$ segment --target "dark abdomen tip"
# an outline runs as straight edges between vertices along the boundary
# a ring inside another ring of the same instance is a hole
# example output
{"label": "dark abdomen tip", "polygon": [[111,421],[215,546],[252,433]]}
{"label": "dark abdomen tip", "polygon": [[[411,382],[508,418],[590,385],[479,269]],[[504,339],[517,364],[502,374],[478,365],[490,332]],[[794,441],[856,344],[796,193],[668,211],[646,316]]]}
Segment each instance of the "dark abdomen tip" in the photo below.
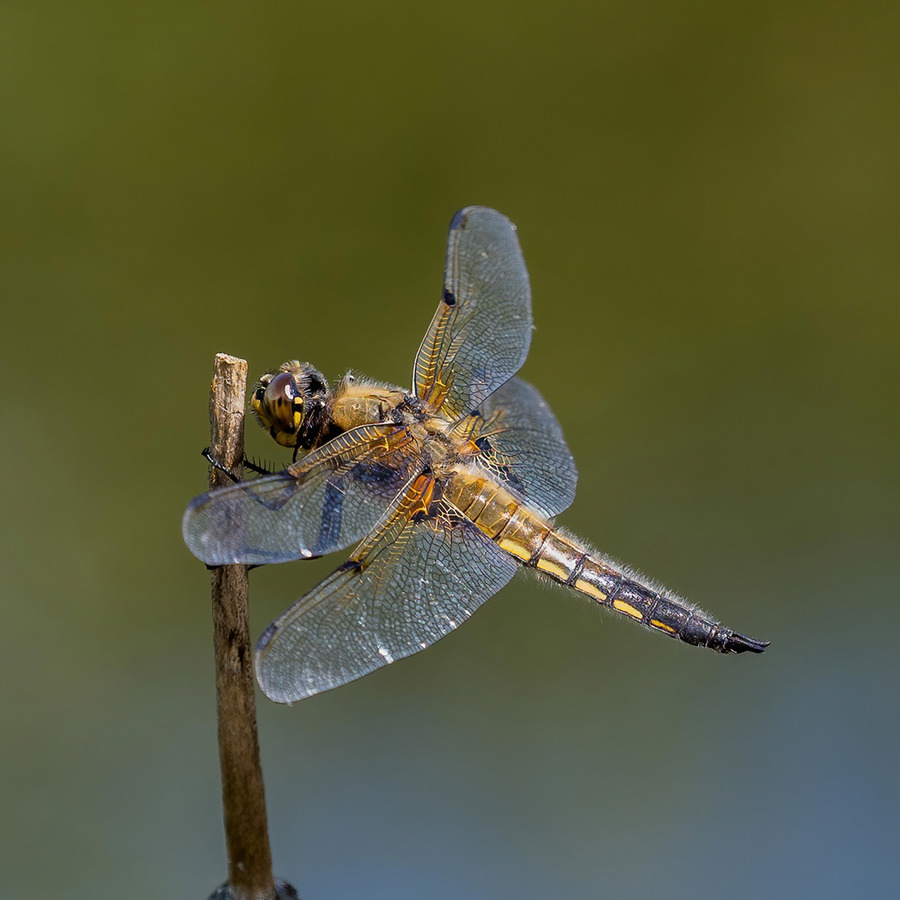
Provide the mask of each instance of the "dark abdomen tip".
{"label": "dark abdomen tip", "polygon": [[764,652],[771,642],[767,641],[762,641],[733,632],[724,636],[719,652],[738,653],[748,652],[759,653]]}

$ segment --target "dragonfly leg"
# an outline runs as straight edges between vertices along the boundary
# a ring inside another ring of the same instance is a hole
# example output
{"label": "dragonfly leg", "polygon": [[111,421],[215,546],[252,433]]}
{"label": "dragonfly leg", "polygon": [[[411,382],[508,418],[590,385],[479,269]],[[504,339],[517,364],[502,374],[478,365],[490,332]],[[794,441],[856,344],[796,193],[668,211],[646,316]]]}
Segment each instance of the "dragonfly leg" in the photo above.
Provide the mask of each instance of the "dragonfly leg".
{"label": "dragonfly leg", "polygon": [[[213,457],[208,446],[201,453],[208,462],[216,469],[221,472],[234,483],[238,483],[240,480],[232,471]],[[243,468],[262,476],[275,474],[274,470],[258,463],[249,457],[244,456],[242,464]]]}

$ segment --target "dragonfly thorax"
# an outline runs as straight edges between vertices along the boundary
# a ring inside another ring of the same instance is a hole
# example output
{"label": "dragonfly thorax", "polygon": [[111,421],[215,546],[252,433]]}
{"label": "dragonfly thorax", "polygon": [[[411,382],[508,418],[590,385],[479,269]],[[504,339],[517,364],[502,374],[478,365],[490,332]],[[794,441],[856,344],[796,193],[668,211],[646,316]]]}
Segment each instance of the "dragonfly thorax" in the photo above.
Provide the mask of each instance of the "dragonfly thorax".
{"label": "dragonfly thorax", "polygon": [[326,415],[332,435],[364,425],[392,422],[399,424],[404,417],[400,410],[401,405],[405,406],[409,394],[401,388],[348,373],[335,388]]}

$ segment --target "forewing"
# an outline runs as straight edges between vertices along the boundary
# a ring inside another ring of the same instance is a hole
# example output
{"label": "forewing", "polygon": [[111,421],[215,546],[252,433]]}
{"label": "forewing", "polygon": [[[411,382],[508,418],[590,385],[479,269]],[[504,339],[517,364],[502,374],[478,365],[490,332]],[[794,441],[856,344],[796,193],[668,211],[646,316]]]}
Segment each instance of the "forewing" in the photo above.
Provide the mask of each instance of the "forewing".
{"label": "forewing", "polygon": [[444,416],[452,421],[472,411],[521,367],[529,349],[532,326],[531,303],[528,275],[514,225],[500,213],[484,207],[469,207],[456,214],[450,226],[443,297],[417,354],[414,369],[414,385],[417,396],[442,410]]}
{"label": "forewing", "polygon": [[385,510],[417,475],[424,463],[405,431],[394,425],[366,425],[344,433],[277,474],[237,484],[200,495],[191,502],[183,517],[184,540],[193,554],[209,565],[236,563],[264,564],[322,555],[355,544],[375,526]]}
{"label": "forewing", "polygon": [[455,428],[482,450],[477,462],[510,487],[523,499],[546,516],[554,516],[566,509],[574,499],[577,481],[577,470],[559,424],[549,406],[535,387],[520,379],[512,378],[485,401],[477,412],[461,421]]}
{"label": "forewing", "polygon": [[257,645],[256,672],[261,689],[274,701],[289,703],[354,680],[380,667],[430,646],[456,627],[510,580],[518,567],[516,562],[489,540],[476,527],[443,501],[434,500],[425,514],[422,502],[427,476],[422,476],[353,558],[289,608],[265,630]]}

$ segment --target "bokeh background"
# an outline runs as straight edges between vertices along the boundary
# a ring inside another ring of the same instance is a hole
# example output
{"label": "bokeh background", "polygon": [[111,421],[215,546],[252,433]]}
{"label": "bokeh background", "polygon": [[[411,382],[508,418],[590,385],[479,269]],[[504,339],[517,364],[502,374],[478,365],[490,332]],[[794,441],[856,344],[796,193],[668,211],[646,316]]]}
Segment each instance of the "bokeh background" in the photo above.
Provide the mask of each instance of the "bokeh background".
{"label": "bokeh background", "polygon": [[[525,371],[557,411],[581,471],[579,495],[563,524],[773,646],[764,657],[723,657],[690,649],[599,613],[585,599],[520,578],[431,651],[289,709],[260,699],[260,729],[276,871],[312,898],[735,898],[885,896],[898,884],[898,535],[900,57],[895,3],[816,2],[397,3],[7,3],[0,9],[0,191],[4,496],[2,522],[2,895],[11,898],[206,897],[225,874],[216,750],[207,573],[181,544],[181,510],[204,487],[207,387],[216,350],[247,357],[253,375],[288,358],[310,359],[333,377],[350,368],[408,385],[413,355],[439,296],[447,223],[460,206],[493,205],[517,222],[533,284],[536,331]],[[252,575],[253,635],[338,562],[263,568]],[[254,429],[250,451],[281,460]]]}

